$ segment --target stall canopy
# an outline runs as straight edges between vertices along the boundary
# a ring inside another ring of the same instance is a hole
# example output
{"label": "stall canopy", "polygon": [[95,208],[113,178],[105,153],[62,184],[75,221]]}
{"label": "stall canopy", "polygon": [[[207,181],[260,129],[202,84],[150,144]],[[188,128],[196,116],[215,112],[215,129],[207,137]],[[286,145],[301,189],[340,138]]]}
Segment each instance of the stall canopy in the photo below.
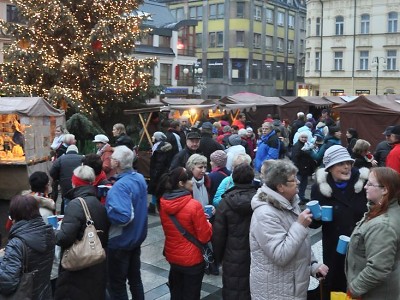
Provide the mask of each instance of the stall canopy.
{"label": "stall canopy", "polygon": [[[377,144],[384,139],[383,132],[387,126],[400,124],[400,95],[380,95],[378,96],[360,96],[354,100],[342,105],[337,106],[334,110],[340,113],[340,125],[343,132],[349,128],[356,128],[360,138],[364,139],[371,143],[371,151],[373,152]],[[342,142],[345,142],[345,138],[343,133],[342,137]]]}
{"label": "stall canopy", "polygon": [[2,97],[0,100],[0,114],[7,114],[16,113],[22,116],[30,116],[34,117],[45,116],[57,116],[64,115],[64,112],[51,106],[47,101],[42,98],[38,97]]}
{"label": "stall canopy", "polygon": [[320,109],[325,108],[330,108],[333,104],[332,102],[322,97],[316,96],[308,96],[306,97],[298,97],[291,101],[279,107],[280,115],[281,119],[288,119],[291,121],[297,118],[297,112],[303,112],[306,114],[310,112],[316,117],[318,114]]}

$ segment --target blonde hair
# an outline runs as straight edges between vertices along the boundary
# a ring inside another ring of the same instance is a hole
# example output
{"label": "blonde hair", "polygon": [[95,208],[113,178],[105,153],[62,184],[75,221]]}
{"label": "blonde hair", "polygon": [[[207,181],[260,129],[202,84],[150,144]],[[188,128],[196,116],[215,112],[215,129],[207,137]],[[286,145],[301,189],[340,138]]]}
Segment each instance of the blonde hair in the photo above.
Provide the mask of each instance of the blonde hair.
{"label": "blonde hair", "polygon": [[362,139],[358,139],[355,144],[352,150],[353,150],[353,153],[358,154],[360,154],[365,151],[368,151],[371,145],[368,141]]}
{"label": "blonde hair", "polygon": [[207,165],[207,159],[205,156],[195,153],[190,156],[186,164],[186,169],[190,170],[191,172],[195,167],[197,165]]}
{"label": "blonde hair", "polygon": [[126,134],[126,130],[124,124],[120,123],[115,123],[113,127],[121,134],[123,133]]}

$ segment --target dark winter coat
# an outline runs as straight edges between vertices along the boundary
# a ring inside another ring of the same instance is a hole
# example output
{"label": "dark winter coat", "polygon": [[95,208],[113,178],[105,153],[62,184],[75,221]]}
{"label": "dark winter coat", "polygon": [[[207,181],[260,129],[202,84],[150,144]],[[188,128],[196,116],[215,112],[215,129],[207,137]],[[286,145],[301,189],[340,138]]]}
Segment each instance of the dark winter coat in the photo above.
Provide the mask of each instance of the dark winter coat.
{"label": "dark winter coat", "polygon": [[210,155],[214,152],[218,150],[224,150],[224,147],[220,144],[213,138],[211,133],[207,133],[203,132],[201,135],[200,145],[198,149],[198,151],[204,155],[207,159],[207,171],[210,172],[211,170],[210,159]]}
{"label": "dark winter coat", "polygon": [[[179,151],[179,146],[183,149],[185,144],[183,144],[183,143],[180,132],[177,131],[171,128],[169,128],[165,134],[167,137],[166,142],[167,142],[172,145],[172,149],[170,152],[170,159],[172,159]],[[175,134],[179,136],[180,140],[180,144],[178,147],[178,142],[176,138]]]}
{"label": "dark winter coat", "polygon": [[194,151],[191,150],[186,147],[184,149],[179,152],[173,157],[169,170],[173,170],[174,168],[181,167],[185,167],[186,165],[186,163],[191,155],[195,153],[201,153],[200,150]]}
{"label": "dark winter coat", "polygon": [[357,223],[363,216],[367,209],[367,202],[364,188],[366,180],[368,179],[369,170],[365,168],[360,169],[352,168],[352,173],[347,185],[343,190],[337,187],[330,173],[325,172],[323,168],[316,171],[316,183],[313,184],[311,192],[311,199],[318,200],[321,206],[328,205],[333,207],[333,222],[322,222],[314,221],[310,227],[314,228],[322,226],[323,261],[329,268],[329,273],[324,281],[326,285],[324,290],[328,295],[330,291],[339,291],[346,292],[346,278],[344,272],[344,266],[345,256],[336,252],[337,243],[340,235],[350,236]]}
{"label": "dark winter coat", "polygon": [[374,157],[377,162],[379,167],[383,167],[386,166],[386,160],[387,156],[391,150],[392,148],[390,144],[385,140],[386,141],[381,141],[377,146],[375,150]]}
{"label": "dark winter coat", "polygon": [[227,191],[223,197],[217,209],[213,226],[213,232],[212,243],[215,257],[220,263],[222,260],[223,276],[223,299],[251,299],[249,281],[250,265],[249,229],[253,211],[251,207],[251,201],[257,190],[252,184],[237,184]]}
{"label": "dark winter coat", "polygon": [[231,175],[231,171],[230,171],[225,167],[221,168],[215,169],[214,168],[212,172],[208,174],[208,177],[210,182],[209,195],[209,199],[211,200],[211,204],[217,190],[220,184],[224,178],[230,175]]}
{"label": "dark winter coat", "polygon": [[[95,195],[95,188],[92,186],[81,186],[76,188],[72,191],[74,198],[68,205],[66,209],[62,225],[59,231],[56,232],[56,243],[61,247],[63,251],[68,248],[77,240],[82,238],[84,230],[86,226],[86,218],[80,202],[76,197],[81,197],[85,200],[102,244],[103,248],[107,247],[109,224],[105,207],[99,201]],[[74,299],[97,300],[105,299],[106,279],[106,261],[97,265],[77,271],[67,271],[60,266],[60,271],[56,288],[55,299]]]}
{"label": "dark winter coat", "polygon": [[366,160],[364,156],[354,153],[352,153],[351,157],[355,160],[353,165],[354,167],[359,169],[363,167],[370,169],[372,167],[372,163]]}
{"label": "dark winter coat", "polygon": [[161,175],[168,171],[170,156],[171,150],[172,152],[172,147],[170,143],[162,141],[158,145],[156,149],[154,150],[150,159],[150,181],[148,187],[148,194],[154,194]]}
{"label": "dark winter coat", "polygon": [[39,216],[29,221],[23,220],[16,222],[11,229],[8,242],[5,248],[5,254],[0,263],[0,294],[4,295],[14,292],[19,285],[21,273],[24,264],[23,257],[23,242],[25,243],[27,251],[28,265],[28,271],[37,270],[33,285],[34,289],[32,299],[37,300],[46,300],[51,299],[50,275],[53,263],[55,243],[54,231],[52,226],[45,224],[41,216]]}
{"label": "dark winter coat", "polygon": [[73,170],[82,164],[83,155],[78,154],[74,151],[71,151],[58,158],[53,164],[49,172],[51,177],[55,180],[58,180],[60,185],[62,196],[65,197],[68,192],[72,189],[72,184],[71,179],[73,174]]}
{"label": "dark winter coat", "polygon": [[127,146],[130,150],[133,150],[135,146],[134,142],[133,142],[132,138],[124,133],[122,134],[116,138],[115,143],[115,147],[123,145]]}
{"label": "dark winter coat", "polygon": [[311,157],[309,152],[301,150],[303,148],[304,144],[304,143],[300,141],[300,140],[296,142],[292,148],[292,152],[291,157],[293,162],[298,169],[298,173],[301,175],[306,175],[311,176],[314,172],[316,168],[316,163]]}

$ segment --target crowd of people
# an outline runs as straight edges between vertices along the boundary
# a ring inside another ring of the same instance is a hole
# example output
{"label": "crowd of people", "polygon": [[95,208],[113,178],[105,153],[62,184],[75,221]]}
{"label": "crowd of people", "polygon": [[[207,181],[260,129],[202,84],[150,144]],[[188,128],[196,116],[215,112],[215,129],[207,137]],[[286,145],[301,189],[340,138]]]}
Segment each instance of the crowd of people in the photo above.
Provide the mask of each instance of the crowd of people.
{"label": "crowd of people", "polygon": [[[344,292],[352,299],[399,299],[400,220],[396,217],[400,211],[400,125],[390,126],[383,132],[384,140],[378,144],[374,153],[366,137],[360,137],[355,128],[341,129],[339,122],[331,117],[328,110],[322,110],[319,118],[299,112],[293,123],[268,114],[261,127],[254,129],[242,113],[232,123],[210,119],[190,128],[186,119],[168,121],[165,127],[153,132],[148,183],[134,168],[137,157],[134,143],[121,123],[115,124],[113,130],[114,145],[104,133],[95,136],[96,153],[81,155],[73,135],[58,126],[51,147],[54,152],[54,160],[50,173],[53,191],[50,198],[50,180],[45,172],[35,172],[29,177],[31,189],[13,198],[10,204],[9,239],[0,262],[0,295],[14,293],[21,279],[22,269],[37,270],[41,274],[34,279],[33,299],[128,299],[126,282],[134,299],[145,299],[140,270],[141,245],[146,238],[148,214],[159,214],[165,237],[164,255],[170,266],[168,281],[171,299],[200,299],[201,286],[207,265],[213,276],[222,273],[223,299],[306,299],[311,275],[320,280],[321,299],[330,299],[332,292]],[[68,248],[83,236],[87,223],[81,200],[86,203],[107,257],[100,263],[76,271],[68,270],[60,263]],[[310,228],[320,228],[322,232],[322,261],[318,261],[311,249]],[[320,207],[332,207],[332,218],[328,221],[317,218],[306,205],[311,199],[318,200]],[[350,236],[347,254],[336,252],[339,236]],[[215,262],[204,261],[203,250],[213,248]],[[55,215],[62,216],[57,228],[52,228],[48,218]],[[305,194],[312,177],[310,200]],[[341,131],[346,133],[346,144],[342,146]],[[61,205],[54,205],[57,198]]]}

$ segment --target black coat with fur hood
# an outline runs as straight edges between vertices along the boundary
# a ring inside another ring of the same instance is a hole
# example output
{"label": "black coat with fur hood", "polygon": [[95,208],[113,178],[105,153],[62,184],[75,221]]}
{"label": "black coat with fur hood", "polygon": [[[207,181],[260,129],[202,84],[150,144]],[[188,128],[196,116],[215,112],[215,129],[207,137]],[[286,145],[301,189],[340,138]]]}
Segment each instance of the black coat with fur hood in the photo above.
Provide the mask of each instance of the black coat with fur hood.
{"label": "black coat with fur hood", "polygon": [[323,261],[329,268],[329,273],[325,280],[326,286],[323,291],[327,293],[331,291],[341,291],[346,292],[346,278],[344,272],[344,264],[345,256],[336,252],[337,243],[340,235],[350,236],[357,223],[363,216],[367,209],[367,202],[364,187],[370,171],[366,168],[357,169],[352,167],[352,173],[346,187],[342,188],[337,187],[330,173],[326,172],[324,168],[320,168],[316,173],[316,181],[312,187],[311,194],[311,199],[318,200],[321,206],[327,205],[333,207],[333,218],[332,222],[322,222],[314,221],[310,227],[322,227]]}

